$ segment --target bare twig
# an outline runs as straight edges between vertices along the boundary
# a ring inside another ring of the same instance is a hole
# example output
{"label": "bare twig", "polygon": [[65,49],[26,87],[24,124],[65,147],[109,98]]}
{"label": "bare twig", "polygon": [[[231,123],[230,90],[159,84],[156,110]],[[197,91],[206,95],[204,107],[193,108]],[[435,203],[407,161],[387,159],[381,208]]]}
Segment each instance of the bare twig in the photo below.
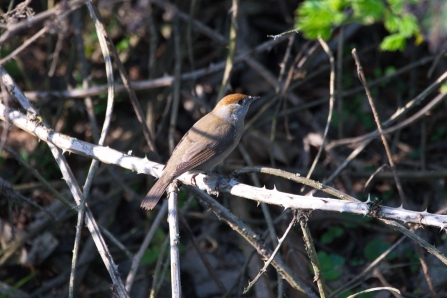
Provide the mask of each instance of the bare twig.
{"label": "bare twig", "polygon": [[13,24],[7,27],[7,31],[3,33],[0,37],[0,45],[2,45],[5,41],[14,36],[16,36],[17,33],[26,28],[30,28],[38,24],[55,15],[59,17],[61,15],[65,15],[77,9],[83,5],[87,0],[74,0],[72,1],[65,1],[52,8],[34,16],[26,19],[16,24]]}
{"label": "bare twig", "polygon": [[306,177],[306,178],[310,178],[318,162],[322,152],[325,147],[325,143],[330,125],[333,113],[335,97],[335,64],[333,56],[331,51],[326,42],[320,37],[318,39],[322,47],[326,53],[329,58],[330,66],[330,86],[329,91],[330,95],[328,115],[326,125],[323,136],[321,145],[314,160],[310,169]]}
{"label": "bare twig", "polygon": [[[92,4],[91,6],[94,11],[99,21],[98,26],[102,27],[101,31],[105,38],[109,49],[114,59],[114,61],[119,71],[124,87],[128,94],[136,115],[142,129],[145,138],[150,150],[154,153],[155,157],[158,158],[158,154],[152,137],[146,124],[145,117],[140,104],[133,89],[128,75],[122,63],[119,58],[119,55],[114,44],[110,39],[106,30],[102,24],[101,16],[95,5]],[[91,0],[89,0],[91,4]]]}
{"label": "bare twig", "polygon": [[180,241],[180,237],[178,221],[178,189],[175,182],[170,184],[168,191],[168,218],[170,237],[170,251],[171,273],[171,283],[172,297],[181,297],[181,289],[180,266],[180,251],[179,247]]}
{"label": "bare twig", "polygon": [[[112,118],[114,99],[114,80],[111,57],[107,45],[106,39],[104,35],[104,25],[98,17],[91,1],[87,1],[87,7],[91,17],[95,25],[99,42],[104,58],[106,70],[108,86],[108,97],[104,123],[100,138],[97,145],[103,145],[109,129]],[[70,276],[69,295],[70,298],[74,298],[77,259],[79,250],[82,227],[84,220],[84,213],[87,199],[92,183],[93,178],[99,165],[99,161],[93,159],[83,188],[82,200],[78,206],[78,214],[72,260],[72,271]]]}
{"label": "bare twig", "polygon": [[[221,219],[227,222],[229,226],[247,240],[257,251],[264,259],[269,259],[272,253],[264,244],[259,241],[257,236],[252,229],[238,219],[237,217],[222,206],[213,198],[195,187],[187,186],[187,190],[193,193],[201,198],[202,202]],[[309,297],[316,297],[312,290],[305,286],[283,262],[277,255],[272,261],[272,265],[291,286]]]}
{"label": "bare twig", "polygon": [[178,18],[174,17],[173,33],[175,54],[175,66],[174,73],[175,79],[173,82],[173,99],[170,118],[168,138],[170,152],[172,153],[175,147],[174,138],[178,115],[178,110],[180,102],[180,90],[181,82],[180,78],[181,72],[181,67],[182,57],[180,47],[181,42],[180,39],[180,26]]}
{"label": "bare twig", "polygon": [[151,227],[145,237],[138,251],[132,259],[132,263],[128,275],[126,279],[126,288],[128,292],[130,292],[141,260],[155,234],[155,233],[164,217],[168,209],[168,202],[165,200],[161,206],[156,217],[152,223]]}
{"label": "bare twig", "polygon": [[[94,218],[90,210],[87,208],[86,215],[86,224],[94,240],[98,250],[116,288],[117,293],[121,297],[128,297],[128,295],[121,280],[116,266],[113,261],[113,259],[109,252],[106,244],[101,234]],[[1,77],[3,82],[10,93],[28,112],[30,116],[24,121],[32,124],[36,125],[47,132],[51,130],[42,120],[38,118],[39,113],[31,104],[4,69],[0,66]],[[79,186],[60,149],[51,142],[47,142],[69,188],[78,206],[82,200],[82,193]],[[1,113],[3,117],[5,111],[3,105],[0,105]],[[14,119],[10,118],[12,122]]]}
{"label": "bare twig", "polygon": [[179,218],[182,226],[182,229],[187,232],[186,233],[198,255],[203,264],[213,280],[218,287],[221,292],[223,296],[227,291],[225,287],[217,274],[203,252],[200,248],[200,246],[195,236],[184,216],[180,214]]}
{"label": "bare twig", "polygon": [[314,273],[314,277],[313,281],[318,283],[317,284],[320,296],[324,298],[327,297],[327,291],[323,277],[320,267],[320,263],[318,257],[310,230],[308,226],[308,219],[310,215],[310,212],[305,212],[297,210],[294,210],[294,217],[298,217],[297,219],[300,223],[301,229],[303,233],[303,238],[307,254],[310,260]]}
{"label": "bare twig", "polygon": [[337,51],[337,65],[336,69],[337,73],[336,78],[336,99],[338,118],[338,137],[339,139],[343,137],[343,87],[342,83],[343,63],[343,56],[344,34],[344,27],[345,26],[341,25],[339,31],[339,35]]}
{"label": "bare twig", "polygon": [[403,190],[402,185],[396,171],[396,167],[392,158],[389,146],[384,134],[383,133],[382,125],[379,118],[374,102],[366,83],[366,79],[364,75],[362,67],[359,60],[355,49],[353,49],[352,54],[356,63],[358,75],[361,82],[365,89],[366,94],[373,113],[374,118],[377,126],[377,129],[381,137],[386,153],[390,167],[393,173],[397,188],[401,199],[402,205],[405,208],[407,205],[405,194]]}
{"label": "bare twig", "polygon": [[232,15],[231,17],[229,35],[228,52],[226,60],[226,63],[223,75],[221,86],[217,97],[216,102],[220,100],[224,96],[226,92],[229,88],[229,80],[231,72],[233,68],[234,61],[234,57],[236,52],[236,44],[238,28],[238,20],[239,4],[239,0],[232,0],[232,4],[231,11]]}
{"label": "bare twig", "polygon": [[49,29],[48,27],[44,27],[18,47],[8,55],[7,56],[0,60],[0,65],[2,65],[4,64],[15,57],[16,56],[27,47],[36,40],[48,31]]}
{"label": "bare twig", "polygon": [[244,288],[243,294],[246,294],[254,285],[265,272],[266,272],[267,268],[273,260],[278,251],[289,232],[296,222],[296,218],[294,217],[290,223],[288,227],[281,238],[279,239],[275,249],[271,254],[269,258],[265,263],[263,268],[259,271],[258,275],[251,281],[249,283],[245,289]]}
{"label": "bare twig", "polygon": [[[263,214],[273,246],[278,246],[278,238],[272,218],[268,205],[264,203],[260,203]],[[245,161],[249,166],[253,166],[253,162],[248,152],[245,147],[242,143],[238,144],[238,148],[244,158]],[[252,173],[251,177],[253,181],[255,186],[262,187],[258,176],[256,173]],[[282,280],[280,274],[278,274],[278,294],[283,294],[283,289]],[[259,276],[256,280],[257,280],[261,277]],[[277,295],[280,297],[283,295]]]}
{"label": "bare twig", "polygon": [[395,248],[402,243],[404,239],[407,239],[405,237],[401,237],[400,239],[384,252],[370,264],[359,274],[357,274],[354,278],[344,285],[335,291],[331,293],[330,297],[337,297],[338,294],[343,293],[343,292],[353,288],[367,276],[371,273],[373,269],[383,261]]}
{"label": "bare twig", "polygon": [[[404,107],[398,108],[394,114],[387,120],[380,125],[384,126],[388,126],[393,123],[399,118],[406,114],[412,107],[419,105],[422,100],[428,95],[435,90],[442,84],[447,80],[447,72],[445,72],[434,82],[422,92],[412,100],[407,103]],[[340,140],[333,141],[327,145],[331,148],[342,145],[349,144],[356,142],[360,142],[366,140],[370,138],[380,136],[378,130],[359,137],[347,138]],[[382,130],[385,135],[391,132],[391,128]],[[414,115],[401,123],[406,123],[409,124],[408,119],[414,119]],[[439,99],[439,96],[444,95],[441,93],[435,98]],[[402,128],[402,124],[400,126],[396,125],[395,127]]]}

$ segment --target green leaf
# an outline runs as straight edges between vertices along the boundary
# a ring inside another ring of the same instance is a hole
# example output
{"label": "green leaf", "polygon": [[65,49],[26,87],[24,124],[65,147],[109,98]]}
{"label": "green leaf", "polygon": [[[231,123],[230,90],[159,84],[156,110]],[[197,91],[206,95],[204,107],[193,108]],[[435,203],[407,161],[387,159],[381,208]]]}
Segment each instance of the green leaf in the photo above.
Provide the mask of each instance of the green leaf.
{"label": "green leaf", "polygon": [[334,2],[333,1],[324,0],[320,1],[304,1],[297,10],[297,17],[296,28],[303,32],[306,37],[314,40],[320,36],[324,39],[330,38],[331,34],[332,26],[341,24],[346,18],[343,12],[336,10],[343,6],[343,1]]}
{"label": "green leaf", "polygon": [[329,227],[327,231],[323,234],[321,238],[321,242],[324,244],[328,244],[333,242],[335,239],[340,237],[344,234],[344,230],[342,228],[338,227]]}
{"label": "green leaf", "polygon": [[445,83],[442,85],[441,86],[439,90],[441,93],[447,93],[447,83]]}
{"label": "green leaf", "polygon": [[296,11],[296,28],[302,32],[306,38],[315,39],[320,36],[324,39],[330,39],[333,27],[343,24],[355,22],[367,25],[379,22],[384,22],[385,28],[392,34],[383,40],[380,46],[381,50],[393,51],[405,49],[406,44],[406,39],[415,36],[415,44],[418,45],[424,40],[416,18],[412,13],[406,13],[405,8],[408,3],[417,3],[418,0],[390,0],[386,2],[381,0],[358,0],[354,1],[342,0],[304,0]]}
{"label": "green leaf", "polygon": [[383,19],[383,16],[385,9],[384,3],[382,1],[372,0],[367,0],[363,1],[352,1],[352,7],[354,11],[354,17],[359,18],[363,24],[371,24],[378,21]]}
{"label": "green leaf", "polygon": [[[391,247],[391,244],[383,241],[381,240],[373,240],[368,243],[364,249],[364,255],[369,261],[373,261],[389,248]],[[386,258],[387,260],[391,260],[395,258],[397,254],[393,251],[394,252],[390,252]]]}
{"label": "green leaf", "polygon": [[418,32],[418,25],[415,16],[407,14],[408,15],[404,15],[401,19],[401,21],[399,24],[399,31],[404,37],[408,38],[412,36],[417,30]]}
{"label": "green leaf", "polygon": [[388,12],[385,15],[384,25],[387,30],[391,33],[394,33],[398,31],[399,29],[400,18],[397,16]]}
{"label": "green leaf", "polygon": [[158,228],[152,241],[151,247],[148,248],[145,252],[141,260],[141,264],[152,264],[156,262],[159,257],[160,252],[161,254],[161,249],[163,241],[166,236],[162,229]]}
{"label": "green leaf", "polygon": [[385,76],[388,76],[394,74],[396,71],[396,67],[392,66],[387,66],[389,67],[386,67],[384,72]]}
{"label": "green leaf", "polygon": [[335,12],[335,11],[339,11],[343,10],[346,6],[348,4],[346,0],[328,0],[328,5],[331,10]]}
{"label": "green leaf", "polygon": [[328,281],[332,281],[337,280],[340,278],[341,274],[338,270],[344,265],[345,261],[345,260],[342,256],[334,254],[329,255],[325,252],[321,252],[317,253],[320,264],[320,266],[321,272],[324,278]]}
{"label": "green leaf", "polygon": [[119,42],[118,43],[116,46],[117,50],[119,51],[123,51],[129,48],[130,46],[130,40],[129,38],[125,38],[123,39]]}
{"label": "green leaf", "polygon": [[392,34],[388,36],[386,36],[380,45],[380,49],[386,51],[393,51],[400,50],[400,51],[404,50],[406,45],[406,41],[404,36],[398,33],[394,34]]}

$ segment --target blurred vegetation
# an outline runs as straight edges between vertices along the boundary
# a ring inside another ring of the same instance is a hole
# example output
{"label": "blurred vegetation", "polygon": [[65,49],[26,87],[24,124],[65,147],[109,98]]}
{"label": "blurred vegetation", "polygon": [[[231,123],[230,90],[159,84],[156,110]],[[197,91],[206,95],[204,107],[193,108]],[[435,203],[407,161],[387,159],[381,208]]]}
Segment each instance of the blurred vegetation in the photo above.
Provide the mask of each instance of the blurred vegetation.
{"label": "blurred vegetation", "polygon": [[[318,0],[285,0],[263,1],[239,1],[236,46],[236,60],[230,76],[230,91],[262,96],[260,101],[251,106],[246,122],[249,126],[241,141],[253,165],[279,168],[305,176],[322,143],[321,137],[329,111],[329,62],[316,39],[319,35],[327,40],[336,61],[336,101],[325,147],[312,178],[323,182],[358,148],[359,142],[350,140],[374,131],[376,125],[350,52],[356,47],[382,123],[411,101],[446,72],[447,2],[443,0],[426,1],[406,0]],[[131,80],[140,83],[157,83],[168,77],[180,85],[179,107],[173,136],[176,144],[188,129],[215,104],[222,81],[223,70],[209,71],[227,60],[232,0],[208,1],[98,1],[94,2],[99,8],[110,37]],[[82,91],[84,79],[92,89],[107,85],[104,62],[94,25],[86,8],[82,7],[64,19],[53,17],[37,25],[25,28],[1,44],[0,53],[2,58],[14,51],[46,25],[49,31],[3,65],[54,130],[86,142],[95,143],[92,114],[100,129],[104,120],[107,92],[91,93],[91,111],[86,96],[61,96],[54,91]],[[412,240],[405,239],[381,262],[374,274],[369,274],[351,289],[344,288],[381,254],[402,237],[401,233],[375,219],[346,213],[338,214],[314,210],[308,222],[321,266],[322,275],[329,293],[340,292],[336,297],[345,297],[363,290],[388,284],[400,290],[403,297],[423,297],[431,295],[429,279],[439,297],[446,295],[447,267],[427,252],[418,253]],[[60,218],[56,220],[38,209],[58,207],[57,198],[8,152],[2,150],[0,157],[0,178],[12,185],[17,197],[12,198],[2,192],[0,196],[0,227],[11,227],[19,238],[24,233],[29,237],[0,268],[0,297],[66,297],[76,223],[75,213],[65,209],[56,209]],[[237,297],[263,263],[245,241],[196,199],[186,207],[190,194],[182,189],[179,204],[200,248],[197,252],[183,230],[180,234],[182,285],[185,297],[222,297],[198,255],[205,255],[232,297]],[[411,210],[446,214],[447,142],[447,105],[444,99],[412,123],[386,136]],[[138,205],[155,179],[110,165],[100,165],[87,202],[95,217],[134,255],[138,250],[160,209],[145,213]],[[169,157],[168,137],[174,96],[172,83],[136,89],[160,158],[150,151],[126,92],[116,92],[112,124],[105,145],[120,151],[162,162]],[[370,197],[383,205],[396,207],[402,204],[381,141],[376,137],[328,184],[363,201]],[[11,125],[4,143],[41,174],[62,196],[72,201],[72,196],[46,143]],[[163,274],[157,275],[160,285],[156,297],[170,297],[169,261],[162,249],[169,230],[163,219],[150,245],[145,252],[130,297],[147,297],[152,284],[158,260]],[[81,237],[81,252],[84,256],[79,269],[77,297],[111,297],[110,279],[85,227]],[[301,230],[297,226],[289,234],[280,250],[281,257],[297,276],[316,292],[315,278],[304,247]],[[268,235],[268,226],[258,203],[221,193],[216,199],[260,235]],[[406,224],[408,228],[443,252],[447,251],[447,236],[440,229]],[[36,238],[49,233],[58,243],[49,255],[34,263],[22,261],[37,244]],[[290,181],[262,174],[257,176],[261,185],[294,194],[307,194],[310,190]],[[6,34],[9,26],[32,18],[21,10],[12,11],[20,3],[0,3],[2,11],[0,34]],[[287,283],[279,284],[275,271],[270,268],[260,281],[274,298],[283,288],[283,296],[299,295]],[[81,186],[85,180],[91,161],[86,157],[64,153]],[[107,243],[123,279],[127,277],[131,261],[127,253],[108,238]],[[278,238],[282,236],[292,217],[288,211],[278,206],[269,206]],[[240,150],[236,150],[215,172],[226,174],[249,163]],[[445,86],[431,91],[395,125],[416,114],[439,94],[447,91]],[[31,1],[24,12],[43,13],[62,3],[58,1]],[[0,258],[9,243],[0,230]],[[176,63],[186,77],[178,81],[173,78]],[[122,86],[122,80],[114,64],[115,86]],[[255,185],[250,175],[238,177],[240,182]],[[49,223],[39,232],[31,232],[45,218]],[[180,39],[180,57],[176,59],[175,37]],[[260,238],[271,249],[273,236]],[[8,98],[9,107],[20,110],[14,99]],[[245,297],[261,297],[254,288]],[[83,51],[75,34],[80,29]],[[298,34],[278,35],[299,28]],[[426,261],[429,277],[421,264]],[[347,141],[342,145],[333,145],[340,140]],[[315,196],[328,197],[318,191]],[[377,297],[369,293],[361,297]],[[2,105],[7,98],[3,91]],[[21,196],[36,204],[25,202]]]}

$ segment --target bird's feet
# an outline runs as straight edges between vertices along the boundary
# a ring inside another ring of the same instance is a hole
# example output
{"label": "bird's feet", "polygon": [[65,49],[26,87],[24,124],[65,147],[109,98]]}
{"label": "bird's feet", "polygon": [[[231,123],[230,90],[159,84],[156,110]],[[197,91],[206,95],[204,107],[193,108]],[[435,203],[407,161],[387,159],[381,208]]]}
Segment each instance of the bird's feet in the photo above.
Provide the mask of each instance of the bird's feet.
{"label": "bird's feet", "polygon": [[[204,190],[210,195],[214,195],[218,197],[219,193],[217,190],[220,180],[224,178],[214,172],[208,171],[203,172],[207,176],[203,179],[204,185]],[[191,184],[198,186],[196,180],[196,176],[199,174],[193,174],[191,178]]]}

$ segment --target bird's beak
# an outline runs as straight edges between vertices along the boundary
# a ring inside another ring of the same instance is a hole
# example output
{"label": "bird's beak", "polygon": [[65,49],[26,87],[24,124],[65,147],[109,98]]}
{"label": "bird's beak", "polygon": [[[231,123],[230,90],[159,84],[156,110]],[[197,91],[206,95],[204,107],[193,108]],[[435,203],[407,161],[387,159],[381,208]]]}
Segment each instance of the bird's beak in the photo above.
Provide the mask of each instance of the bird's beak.
{"label": "bird's beak", "polygon": [[250,103],[251,103],[257,99],[261,98],[259,97],[261,96],[248,96],[249,101],[250,99]]}

